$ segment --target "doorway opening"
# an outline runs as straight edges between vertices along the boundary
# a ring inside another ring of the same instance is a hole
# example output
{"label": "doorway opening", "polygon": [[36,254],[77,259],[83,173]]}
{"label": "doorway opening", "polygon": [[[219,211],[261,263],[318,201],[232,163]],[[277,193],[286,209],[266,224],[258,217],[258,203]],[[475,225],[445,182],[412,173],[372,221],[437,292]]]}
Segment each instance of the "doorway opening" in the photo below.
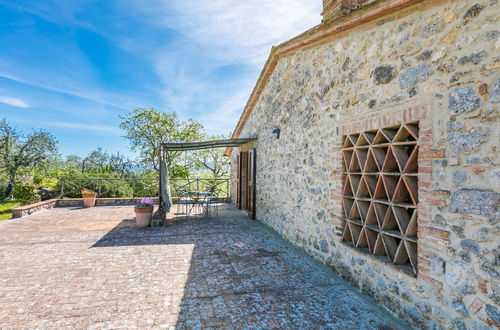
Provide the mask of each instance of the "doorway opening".
{"label": "doorway opening", "polygon": [[237,192],[237,202],[238,208],[246,212],[251,219],[256,219],[256,207],[255,203],[256,193],[256,148],[248,151],[243,151],[238,154],[238,169]]}

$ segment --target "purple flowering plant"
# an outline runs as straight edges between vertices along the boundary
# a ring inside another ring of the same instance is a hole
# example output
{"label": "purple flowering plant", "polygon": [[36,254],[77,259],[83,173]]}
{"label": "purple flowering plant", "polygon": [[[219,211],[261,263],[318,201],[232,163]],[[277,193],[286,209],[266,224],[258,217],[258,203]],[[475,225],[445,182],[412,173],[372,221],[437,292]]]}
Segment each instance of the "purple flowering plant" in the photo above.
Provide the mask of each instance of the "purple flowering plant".
{"label": "purple flowering plant", "polygon": [[142,198],[137,205],[139,207],[148,207],[153,206],[154,201],[153,200],[152,198],[148,197],[144,198]]}

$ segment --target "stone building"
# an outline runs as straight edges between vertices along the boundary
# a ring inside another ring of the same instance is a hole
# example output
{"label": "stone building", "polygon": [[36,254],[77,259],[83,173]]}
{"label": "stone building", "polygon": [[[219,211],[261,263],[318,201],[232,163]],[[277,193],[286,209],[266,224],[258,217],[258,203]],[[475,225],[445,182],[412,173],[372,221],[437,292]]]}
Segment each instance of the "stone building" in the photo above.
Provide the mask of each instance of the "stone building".
{"label": "stone building", "polygon": [[500,87],[500,9],[497,0],[324,0],[323,23],[273,48],[233,134],[233,138],[257,138],[252,143],[225,151],[232,156],[232,199],[252,216],[273,228],[291,242],[336,271],[397,316],[415,327],[438,329],[491,329],[500,326],[499,235],[500,171],[498,167]]}

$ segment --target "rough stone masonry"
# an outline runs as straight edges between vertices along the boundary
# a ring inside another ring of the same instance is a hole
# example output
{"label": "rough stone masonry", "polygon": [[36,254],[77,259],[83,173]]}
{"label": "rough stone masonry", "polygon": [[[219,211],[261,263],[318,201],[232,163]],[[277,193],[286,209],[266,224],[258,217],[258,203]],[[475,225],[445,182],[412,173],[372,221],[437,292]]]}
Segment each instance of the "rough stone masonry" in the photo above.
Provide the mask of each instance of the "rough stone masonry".
{"label": "rough stone masonry", "polygon": [[[500,237],[499,233],[500,171],[498,167],[500,87],[500,8],[497,0],[423,1],[372,1],[334,12],[335,17],[326,17],[322,24],[274,49],[239,123],[232,137],[258,137],[256,147],[257,159],[256,190],[257,218],[317,259],[328,265],[399,317],[417,327],[429,329],[494,329],[500,326]],[[360,129],[383,127],[386,122],[402,122],[418,113],[421,126],[419,165],[418,275],[413,277],[343,244],[339,236],[342,229],[340,196],[342,183],[340,149],[341,135],[356,126]],[[243,148],[232,150],[233,164],[237,164],[236,155]],[[279,140],[271,133],[277,126],[281,132]],[[236,182],[237,166],[232,166],[233,183]],[[336,1],[324,1],[330,7]],[[237,195],[233,184],[233,199]]]}

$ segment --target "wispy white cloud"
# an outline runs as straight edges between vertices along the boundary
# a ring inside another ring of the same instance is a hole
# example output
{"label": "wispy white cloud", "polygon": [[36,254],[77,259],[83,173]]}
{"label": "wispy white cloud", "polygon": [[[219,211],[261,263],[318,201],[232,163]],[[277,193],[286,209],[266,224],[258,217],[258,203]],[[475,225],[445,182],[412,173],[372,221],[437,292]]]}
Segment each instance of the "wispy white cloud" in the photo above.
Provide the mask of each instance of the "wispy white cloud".
{"label": "wispy white cloud", "polygon": [[42,126],[55,127],[72,129],[97,131],[108,132],[117,134],[122,133],[120,129],[116,127],[112,126],[99,125],[85,124],[81,124],[70,122],[45,122],[39,124]]}
{"label": "wispy white cloud", "polygon": [[253,1],[216,0],[212,1],[200,0],[152,0],[146,5],[144,1],[137,2],[137,10],[147,11],[154,24],[176,30],[194,41],[220,59],[227,61],[248,62],[261,65],[269,53],[270,47],[293,37],[320,22],[321,0],[287,0]]}
{"label": "wispy white cloud", "polygon": [[225,99],[214,111],[196,116],[195,119],[203,123],[206,128],[207,133],[212,135],[229,134],[236,124],[235,119],[237,119],[246,103],[248,96],[247,90],[242,90],[237,93]]}
{"label": "wispy white cloud", "polygon": [[[75,0],[70,2],[52,1],[37,2],[21,1],[11,3],[18,11],[24,10],[60,26],[70,26],[88,30],[101,35],[114,45],[127,52],[147,61],[160,81],[140,81],[143,85],[152,86],[145,95],[133,89],[114,89],[106,83],[99,83],[95,69],[72,39],[65,44],[57,40],[36,47],[54,49],[54,54],[62,54],[52,61],[51,65],[33,65],[31,61],[25,61],[24,65],[15,59],[0,57],[0,77],[45,90],[100,103],[102,107],[93,105],[88,102],[75,102],[70,98],[62,97],[60,102],[68,102],[67,112],[80,113],[76,108],[81,107],[98,114],[103,112],[99,109],[111,107],[106,123],[113,122],[110,117],[134,108],[154,106],[159,110],[176,111],[184,118],[191,117],[203,123],[210,134],[226,133],[233,129],[272,47],[295,36],[320,22],[321,0],[211,0],[123,0],[118,3],[104,2],[110,7],[101,16],[102,2],[90,0]],[[62,122],[46,122],[44,126],[117,133],[117,127],[81,124],[73,117],[61,117]],[[35,109],[39,103],[39,99],[22,97]],[[103,120],[96,115],[95,120]]]}
{"label": "wispy white cloud", "polygon": [[[91,101],[105,105],[111,106],[116,108],[126,110],[131,110],[120,105],[123,103],[127,104],[128,102],[121,100],[116,100],[118,96],[96,91],[86,88],[65,88],[41,81],[28,80],[20,76],[16,76],[8,73],[0,72],[0,78],[8,79],[9,80],[26,85],[46,90],[47,91],[63,94],[80,98],[86,100]],[[114,100],[118,102],[111,102],[108,100]]]}
{"label": "wispy white cloud", "polygon": [[102,132],[111,133],[116,136],[123,133],[117,126],[105,125],[100,125],[80,123],[71,122],[67,121],[34,121],[27,118],[19,117],[12,119],[15,123],[38,128],[59,128],[75,130],[82,131],[87,131]]}
{"label": "wispy white cloud", "polygon": [[5,96],[0,96],[0,102],[14,107],[27,108],[29,107],[29,104],[23,100],[16,98]]}
{"label": "wispy white cloud", "polygon": [[[221,0],[208,1],[202,0],[151,0],[146,5],[144,1],[130,0],[135,6],[135,11],[148,17],[147,23],[158,27],[176,30],[183,37],[165,46],[160,46],[150,55],[158,74],[164,81],[163,96],[168,109],[175,110],[186,116],[190,116],[202,122],[209,132],[225,132],[233,129],[272,47],[285,41],[320,23],[321,1],[301,0],[245,1]],[[245,72],[238,72],[235,77],[223,77],[218,81],[211,78],[212,73],[231,65],[245,68]],[[203,108],[204,114],[192,113],[197,108]],[[228,86],[222,79],[229,79],[233,85]]]}

